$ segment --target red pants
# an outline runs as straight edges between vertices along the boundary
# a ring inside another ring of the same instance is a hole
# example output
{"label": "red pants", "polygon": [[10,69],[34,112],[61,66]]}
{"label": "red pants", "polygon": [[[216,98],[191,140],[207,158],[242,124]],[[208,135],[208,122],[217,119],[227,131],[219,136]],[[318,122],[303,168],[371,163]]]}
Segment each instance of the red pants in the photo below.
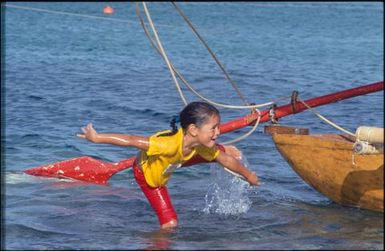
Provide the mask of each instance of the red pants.
{"label": "red pants", "polygon": [[[159,221],[161,225],[169,222],[173,220],[177,220],[177,215],[172,205],[168,192],[167,188],[165,186],[156,188],[152,188],[146,183],[144,175],[142,171],[139,166],[138,167],[135,159],[133,169],[134,176],[138,184],[147,198],[150,204],[156,213]],[[204,162],[208,162],[198,155],[189,160],[183,165],[186,166]],[[225,152],[224,146],[218,144],[217,145],[221,151]]]}
{"label": "red pants", "polygon": [[133,167],[134,176],[138,184],[147,198],[150,204],[156,213],[157,214],[160,225],[170,222],[172,220],[177,220],[177,215],[172,205],[168,192],[168,191],[166,186],[155,188],[151,187],[146,183],[144,175],[141,169],[137,165],[135,160]]}

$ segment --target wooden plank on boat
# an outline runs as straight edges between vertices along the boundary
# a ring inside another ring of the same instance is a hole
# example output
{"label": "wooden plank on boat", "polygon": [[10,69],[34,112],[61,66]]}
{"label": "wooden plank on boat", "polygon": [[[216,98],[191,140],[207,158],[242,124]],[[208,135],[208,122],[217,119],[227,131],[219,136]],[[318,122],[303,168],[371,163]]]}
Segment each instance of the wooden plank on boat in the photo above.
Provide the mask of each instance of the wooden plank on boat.
{"label": "wooden plank on boat", "polygon": [[308,135],[309,133],[309,129],[305,128],[301,128],[295,127],[286,126],[278,124],[272,124],[264,127],[264,133],[269,134],[277,133],[284,134],[289,134]]}

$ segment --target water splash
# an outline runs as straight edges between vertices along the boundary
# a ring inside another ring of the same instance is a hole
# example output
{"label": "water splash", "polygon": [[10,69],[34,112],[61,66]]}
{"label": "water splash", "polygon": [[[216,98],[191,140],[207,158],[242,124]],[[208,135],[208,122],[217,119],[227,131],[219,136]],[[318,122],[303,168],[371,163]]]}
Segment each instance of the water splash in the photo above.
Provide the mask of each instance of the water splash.
{"label": "water splash", "polygon": [[[239,215],[245,213],[249,210],[252,203],[248,196],[250,188],[250,186],[247,182],[242,180],[239,178],[234,176],[227,172],[217,163],[210,164],[211,179],[213,183],[209,185],[209,188],[205,196],[205,207],[202,211],[207,214],[213,213],[226,216],[234,216]],[[247,160],[242,154],[241,158],[241,162],[247,167],[249,166]]]}
{"label": "water splash", "polygon": [[33,176],[26,174],[22,172],[7,172],[5,175],[5,183],[8,184],[13,184],[30,183],[34,183],[53,182],[58,182],[56,181],[65,182],[74,182],[73,180],[69,179],[63,179],[47,177],[41,177]]}

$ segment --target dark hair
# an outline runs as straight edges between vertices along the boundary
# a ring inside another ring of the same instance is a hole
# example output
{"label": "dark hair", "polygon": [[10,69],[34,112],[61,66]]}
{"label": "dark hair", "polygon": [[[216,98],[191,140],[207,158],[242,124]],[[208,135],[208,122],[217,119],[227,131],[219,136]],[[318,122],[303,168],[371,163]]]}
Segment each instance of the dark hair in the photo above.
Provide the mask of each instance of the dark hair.
{"label": "dark hair", "polygon": [[[219,116],[219,111],[212,105],[208,103],[204,102],[191,102],[180,112],[179,117],[180,123],[183,130],[187,130],[188,126],[191,124],[195,124],[199,128],[205,123],[207,119],[214,115]],[[170,123],[171,128],[172,126],[172,131],[170,132],[158,135],[159,136],[170,136],[176,134],[178,130],[177,125],[176,127],[177,118],[174,116]]]}

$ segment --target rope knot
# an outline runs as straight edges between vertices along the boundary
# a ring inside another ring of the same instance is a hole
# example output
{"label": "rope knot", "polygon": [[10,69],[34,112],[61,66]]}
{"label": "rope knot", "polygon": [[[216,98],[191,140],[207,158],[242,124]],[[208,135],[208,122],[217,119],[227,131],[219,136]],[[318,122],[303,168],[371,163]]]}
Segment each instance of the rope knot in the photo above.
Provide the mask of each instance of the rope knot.
{"label": "rope knot", "polygon": [[292,93],[291,98],[291,104],[292,112],[293,114],[297,113],[297,105],[299,92],[296,90],[295,89]]}
{"label": "rope knot", "polygon": [[269,117],[273,125],[274,124],[278,124],[278,118],[276,118],[275,109],[277,106],[278,105],[274,104],[273,105],[269,110]]}

